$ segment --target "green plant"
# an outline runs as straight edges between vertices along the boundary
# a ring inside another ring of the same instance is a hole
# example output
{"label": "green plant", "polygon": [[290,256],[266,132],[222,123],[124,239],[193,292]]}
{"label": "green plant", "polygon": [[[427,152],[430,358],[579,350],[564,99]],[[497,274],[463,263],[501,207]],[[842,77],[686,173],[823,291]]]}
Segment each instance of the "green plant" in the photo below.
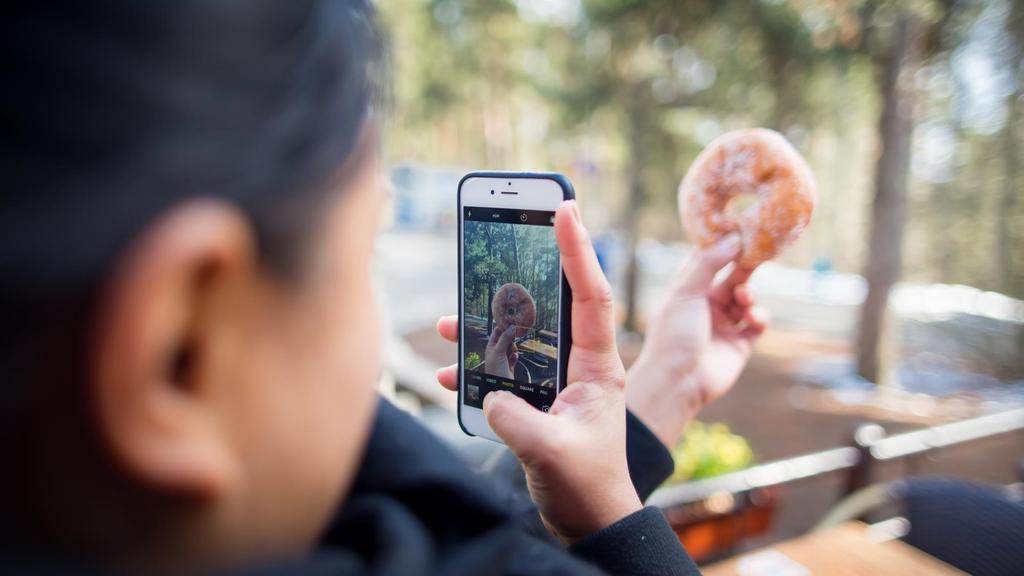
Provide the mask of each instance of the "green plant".
{"label": "green plant", "polygon": [[480,355],[476,352],[470,352],[466,355],[465,364],[466,368],[472,368],[478,365],[481,361]]}
{"label": "green plant", "polygon": [[683,437],[671,451],[675,462],[675,471],[668,481],[670,483],[706,478],[746,468],[753,462],[753,453],[749,444],[742,436],[732,433],[726,424],[719,423],[707,424],[694,420],[688,426]]}

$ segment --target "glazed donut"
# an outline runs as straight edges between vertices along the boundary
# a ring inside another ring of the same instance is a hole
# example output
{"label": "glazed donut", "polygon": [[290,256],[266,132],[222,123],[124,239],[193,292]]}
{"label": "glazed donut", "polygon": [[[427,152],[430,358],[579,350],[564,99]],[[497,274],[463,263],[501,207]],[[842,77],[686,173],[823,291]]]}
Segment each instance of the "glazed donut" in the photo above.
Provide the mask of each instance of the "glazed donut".
{"label": "glazed donut", "polygon": [[496,331],[502,332],[512,325],[517,326],[516,336],[524,336],[534,324],[536,317],[536,306],[534,300],[526,288],[517,283],[506,283],[499,288],[492,298],[491,309]]}
{"label": "glazed donut", "polygon": [[[701,247],[708,247],[730,232],[739,232],[742,242],[742,250],[738,262],[740,266],[753,267],[776,256],[799,236],[809,223],[817,201],[816,185],[813,174],[805,161],[781,134],[767,129],[749,129],[727,133],[715,139],[694,161],[679,188],[678,199],[681,216],[691,241]],[[753,201],[743,208],[736,200],[746,195]]]}

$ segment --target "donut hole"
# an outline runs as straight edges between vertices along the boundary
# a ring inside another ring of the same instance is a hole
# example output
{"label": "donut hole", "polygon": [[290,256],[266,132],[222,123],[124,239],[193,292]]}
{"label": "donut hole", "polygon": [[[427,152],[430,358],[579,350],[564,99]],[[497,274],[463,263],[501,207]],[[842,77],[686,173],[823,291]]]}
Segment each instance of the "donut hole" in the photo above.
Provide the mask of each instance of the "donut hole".
{"label": "donut hole", "polygon": [[755,211],[759,201],[758,197],[752,194],[740,194],[730,199],[726,205],[724,210],[725,214],[733,218],[736,218],[745,213]]}

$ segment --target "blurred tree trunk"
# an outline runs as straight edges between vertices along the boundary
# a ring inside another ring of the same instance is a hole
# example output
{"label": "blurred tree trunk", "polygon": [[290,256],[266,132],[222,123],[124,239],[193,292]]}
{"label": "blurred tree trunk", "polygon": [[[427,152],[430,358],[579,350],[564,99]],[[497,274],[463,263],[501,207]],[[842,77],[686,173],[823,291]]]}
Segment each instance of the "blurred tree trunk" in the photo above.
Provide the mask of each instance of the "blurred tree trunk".
{"label": "blurred tree trunk", "polygon": [[[1004,131],[1003,154],[1004,152],[1003,183],[1000,200],[996,207],[996,287],[1005,294],[1016,295],[1015,282],[1016,277],[1011,250],[1014,240],[1010,227],[1014,212],[1016,196],[1021,193],[1018,175],[1021,166],[1021,154],[1017,139],[1020,126],[1020,99],[1024,97],[1024,75],[1019,67],[1016,72],[1017,78],[1017,89],[1008,95],[1006,102],[1008,114]],[[1016,60],[1018,64],[1024,55],[1024,4],[1015,3],[1007,21],[1007,27],[1014,45],[1010,65]]]}
{"label": "blurred tree trunk", "polygon": [[511,236],[514,266],[513,275],[513,282],[521,284],[523,283],[520,265],[518,246],[518,244],[515,232],[517,227],[510,225],[509,230]]}
{"label": "blurred tree trunk", "polygon": [[643,134],[646,114],[639,93],[644,84],[636,83],[629,89],[630,97],[627,106],[628,138],[627,195],[625,203],[623,228],[626,238],[625,307],[624,330],[631,332],[637,331],[638,287],[637,236],[637,222],[640,206],[644,198],[642,177],[643,157]]}
{"label": "blurred tree trunk", "polygon": [[1011,235],[1010,224],[1014,209],[1015,196],[1019,193],[1017,179],[1019,156],[1016,140],[1017,119],[1016,100],[1022,92],[1018,91],[1012,94],[1008,103],[1009,113],[1004,129],[1004,169],[1003,184],[999,200],[996,204],[996,259],[995,266],[997,289],[1006,294],[1013,294],[1013,284],[1014,274],[1011,250],[1013,239]]}
{"label": "blurred tree trunk", "polygon": [[[493,271],[488,279],[488,289],[486,305],[487,315],[487,335],[489,336],[493,328],[493,314],[491,304],[493,300],[495,291],[495,284],[496,280],[493,276]],[[492,226],[483,226],[486,232],[489,257],[494,260],[494,250],[491,230]]]}
{"label": "blurred tree trunk", "polygon": [[896,24],[891,46],[887,54],[879,58],[880,83],[882,108],[879,127],[880,152],[877,160],[869,246],[864,274],[868,284],[868,293],[861,310],[857,355],[857,369],[860,376],[872,382],[881,383],[886,373],[885,350],[886,314],[890,289],[901,275],[908,175],[911,155],[911,141],[914,124],[913,71],[918,67],[920,56],[918,44],[920,35],[915,18],[909,14],[903,14]]}

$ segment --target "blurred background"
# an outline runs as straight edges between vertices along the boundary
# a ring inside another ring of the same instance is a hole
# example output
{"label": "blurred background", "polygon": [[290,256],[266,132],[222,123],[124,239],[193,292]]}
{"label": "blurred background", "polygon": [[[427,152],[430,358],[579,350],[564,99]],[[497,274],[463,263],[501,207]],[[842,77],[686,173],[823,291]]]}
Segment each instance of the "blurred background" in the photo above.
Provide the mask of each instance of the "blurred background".
{"label": "blurred background", "polygon": [[[433,369],[456,361],[456,349],[433,334],[436,318],[457,311],[456,186],[461,175],[470,169],[551,170],[569,175],[617,300],[622,354],[628,365],[641,344],[646,315],[656,306],[661,288],[690,250],[677,211],[677,186],[693,159],[716,135],[734,129],[763,125],[783,133],[807,158],[818,179],[820,199],[814,222],[795,246],[757,271],[751,285],[774,320],[735,391],[702,413],[677,451],[677,473],[656,498],[693,554],[707,561],[807,533],[848,494],[909,476],[941,474],[1002,485],[1018,482],[1024,469],[1024,32],[1024,1],[1008,0],[392,0],[380,4],[392,40],[394,107],[387,116],[384,154],[394,193],[393,220],[379,242],[379,274],[389,328],[386,385],[399,402],[420,414],[454,442],[471,444],[454,425],[454,395],[439,389]],[[851,516],[874,519],[890,516],[882,507]],[[475,448],[486,459],[491,446]]]}

